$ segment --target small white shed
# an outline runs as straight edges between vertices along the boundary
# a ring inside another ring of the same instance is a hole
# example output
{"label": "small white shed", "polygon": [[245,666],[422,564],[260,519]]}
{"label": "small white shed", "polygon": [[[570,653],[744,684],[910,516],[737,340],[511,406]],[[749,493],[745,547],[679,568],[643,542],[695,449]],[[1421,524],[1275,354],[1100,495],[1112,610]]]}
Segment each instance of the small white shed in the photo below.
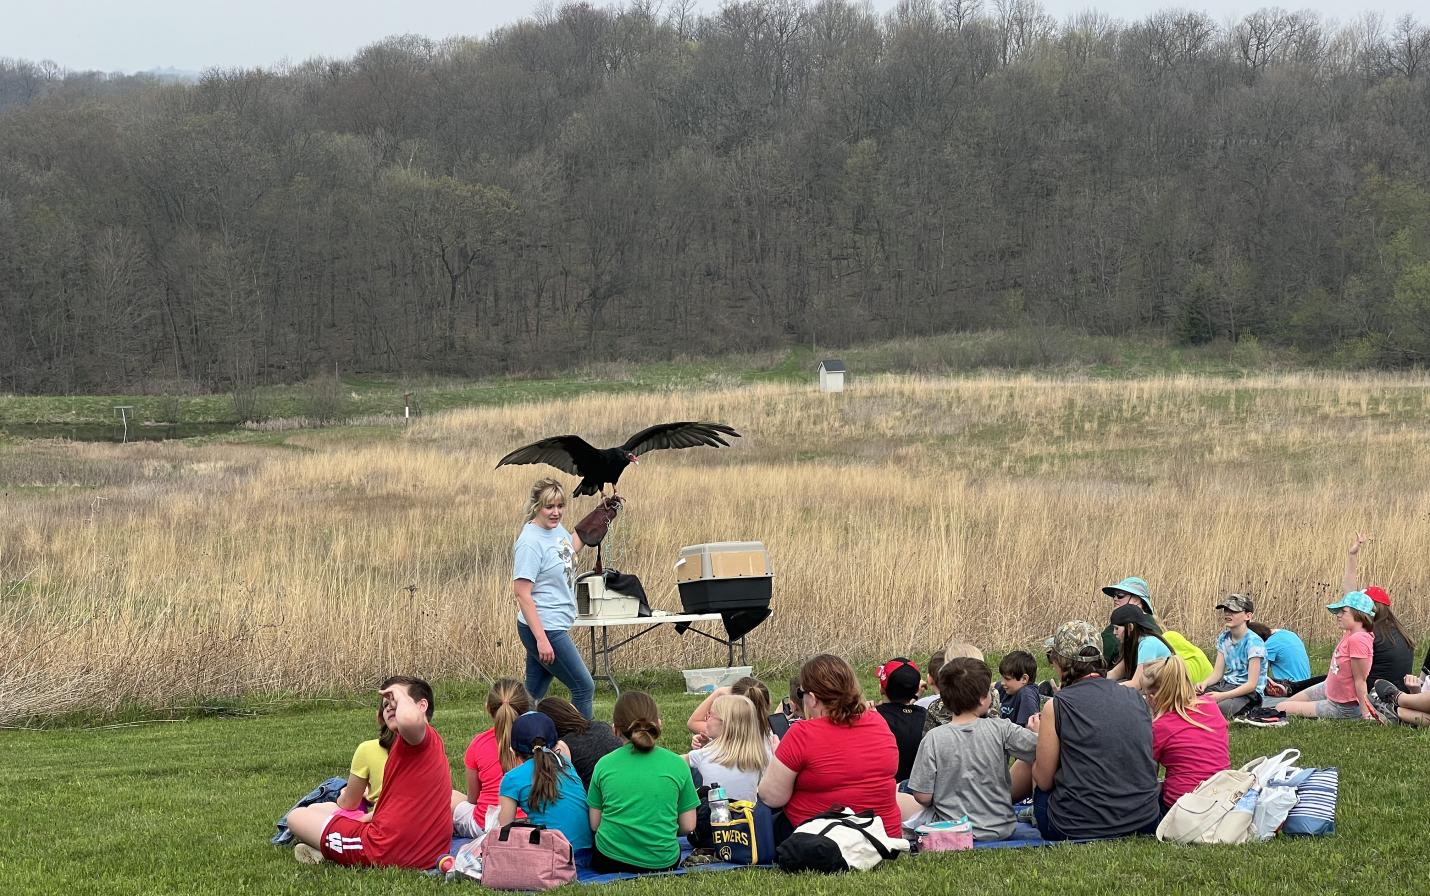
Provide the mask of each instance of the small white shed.
{"label": "small white shed", "polygon": [[845,363],[838,359],[825,359],[820,362],[819,369],[819,388],[821,392],[842,392],[844,388],[844,379],[846,371]]}

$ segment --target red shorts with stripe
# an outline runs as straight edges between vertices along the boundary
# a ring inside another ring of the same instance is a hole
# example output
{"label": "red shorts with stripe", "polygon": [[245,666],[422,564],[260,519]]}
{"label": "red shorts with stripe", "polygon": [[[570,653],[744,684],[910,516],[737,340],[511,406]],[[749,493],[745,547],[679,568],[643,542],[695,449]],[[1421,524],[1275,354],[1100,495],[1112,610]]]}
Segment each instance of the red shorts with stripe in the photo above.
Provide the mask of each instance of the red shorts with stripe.
{"label": "red shorts with stripe", "polygon": [[323,856],[336,864],[362,866],[375,864],[374,857],[368,855],[360,836],[369,823],[349,817],[334,814],[325,827],[320,842],[320,849]]}

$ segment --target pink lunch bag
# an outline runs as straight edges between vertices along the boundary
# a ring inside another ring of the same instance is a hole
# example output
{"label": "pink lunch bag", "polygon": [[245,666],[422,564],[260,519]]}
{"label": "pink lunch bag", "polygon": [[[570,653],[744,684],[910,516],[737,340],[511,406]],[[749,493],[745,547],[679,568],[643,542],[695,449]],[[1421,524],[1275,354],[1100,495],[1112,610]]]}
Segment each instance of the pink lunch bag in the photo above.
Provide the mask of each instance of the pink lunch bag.
{"label": "pink lunch bag", "polygon": [[572,846],[561,832],[538,825],[517,821],[487,835],[482,844],[482,885],[490,889],[535,891],[545,890],[576,881]]}

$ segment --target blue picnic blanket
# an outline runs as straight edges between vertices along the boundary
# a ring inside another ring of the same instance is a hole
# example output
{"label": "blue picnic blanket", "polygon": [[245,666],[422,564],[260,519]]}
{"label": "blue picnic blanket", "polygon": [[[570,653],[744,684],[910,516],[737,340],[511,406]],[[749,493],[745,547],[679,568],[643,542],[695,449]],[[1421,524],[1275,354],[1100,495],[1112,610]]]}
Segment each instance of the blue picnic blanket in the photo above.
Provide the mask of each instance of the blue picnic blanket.
{"label": "blue picnic blanket", "polygon": [[[767,868],[774,867],[769,865],[759,866],[738,865],[722,862],[712,862],[687,868],[682,866],[672,870],[648,872],[644,874],[622,872],[601,874],[590,868],[590,850],[578,849],[574,854],[578,883],[606,883],[655,875],[683,875],[696,872],[717,871],[727,871],[753,868]],[[470,838],[454,837],[451,844],[450,854],[455,855],[462,846],[470,842]],[[682,844],[681,859],[682,863],[693,851],[688,845]]]}
{"label": "blue picnic blanket", "polygon": [[[623,872],[601,874],[590,868],[590,850],[580,849],[574,853],[578,882],[585,884],[606,883],[655,875],[673,876],[701,872],[713,872],[755,869],[768,869],[776,867],[772,865],[749,866],[722,862],[715,862],[663,871],[654,871],[643,874]],[[998,841],[975,842],[975,849],[1002,849],[1056,845],[1043,839],[1034,826],[1019,822],[1010,838]],[[462,846],[470,842],[470,838],[453,837],[450,852],[454,856]],[[682,844],[681,859],[682,863],[693,851],[688,845]]]}

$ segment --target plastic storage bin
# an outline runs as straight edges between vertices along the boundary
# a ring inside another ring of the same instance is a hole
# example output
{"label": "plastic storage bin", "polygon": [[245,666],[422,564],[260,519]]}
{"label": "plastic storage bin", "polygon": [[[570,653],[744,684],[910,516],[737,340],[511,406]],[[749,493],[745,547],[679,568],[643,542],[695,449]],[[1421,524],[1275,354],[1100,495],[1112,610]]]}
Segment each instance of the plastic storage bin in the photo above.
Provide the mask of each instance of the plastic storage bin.
{"label": "plastic storage bin", "polygon": [[732,685],[741,678],[753,675],[751,666],[741,666],[737,667],[723,667],[683,670],[687,694],[709,694],[717,688]]}
{"label": "plastic storage bin", "polygon": [[682,547],[675,567],[677,584],[685,612],[702,613],[738,609],[769,607],[772,591],[772,570],[767,549],[760,541],[711,543]]}

